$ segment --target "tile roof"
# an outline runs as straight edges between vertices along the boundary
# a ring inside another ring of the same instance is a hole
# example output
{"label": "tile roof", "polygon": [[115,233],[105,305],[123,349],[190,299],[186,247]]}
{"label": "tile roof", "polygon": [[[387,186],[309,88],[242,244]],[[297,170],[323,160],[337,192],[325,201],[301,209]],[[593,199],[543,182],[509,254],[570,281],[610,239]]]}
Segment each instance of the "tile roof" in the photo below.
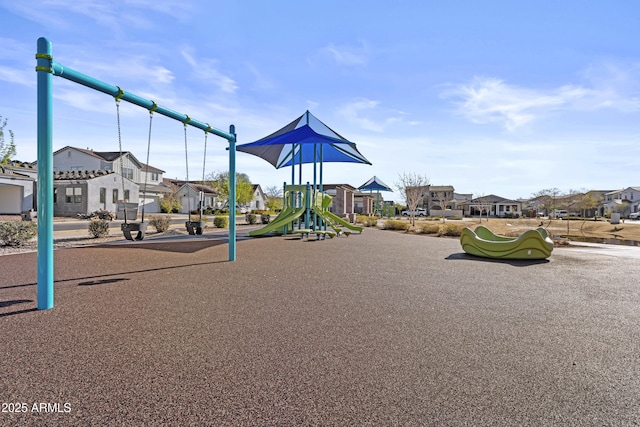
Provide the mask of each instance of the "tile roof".
{"label": "tile roof", "polygon": [[76,170],[72,171],[54,171],[54,180],[85,180],[92,179],[97,177],[104,176],[114,173],[113,171],[101,170]]}

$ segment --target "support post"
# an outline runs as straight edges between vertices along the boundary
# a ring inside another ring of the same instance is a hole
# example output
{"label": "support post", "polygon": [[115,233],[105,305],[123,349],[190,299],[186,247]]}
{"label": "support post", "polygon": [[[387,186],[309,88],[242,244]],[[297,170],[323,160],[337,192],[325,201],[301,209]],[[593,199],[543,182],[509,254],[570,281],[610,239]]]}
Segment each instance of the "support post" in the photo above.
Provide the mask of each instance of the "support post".
{"label": "support post", "polygon": [[37,96],[38,100],[37,113],[37,156],[38,170],[37,193],[38,230],[37,303],[37,309],[42,310],[52,309],[54,302],[54,289],[53,282],[54,270],[53,247],[53,161],[52,138],[52,44],[45,38],[39,38],[37,42],[36,66],[37,76]]}
{"label": "support post", "polygon": [[229,133],[233,136],[228,139],[229,143],[229,205],[230,209],[229,226],[229,251],[228,255],[229,261],[236,261],[236,186],[237,182],[236,173],[236,146],[237,136],[235,132],[235,125],[230,125]]}

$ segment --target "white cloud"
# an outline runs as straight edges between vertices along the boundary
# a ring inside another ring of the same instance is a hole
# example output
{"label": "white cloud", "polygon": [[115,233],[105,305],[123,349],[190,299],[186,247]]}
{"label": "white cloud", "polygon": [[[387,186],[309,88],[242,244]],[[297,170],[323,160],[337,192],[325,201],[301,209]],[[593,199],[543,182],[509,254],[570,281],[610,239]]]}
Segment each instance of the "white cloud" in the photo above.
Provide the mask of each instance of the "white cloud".
{"label": "white cloud", "polygon": [[406,114],[400,111],[378,111],[379,101],[362,98],[338,108],[338,113],[348,121],[363,129],[380,133],[385,131],[391,125],[403,122]]}
{"label": "white cloud", "polygon": [[235,93],[238,88],[237,83],[232,78],[225,75],[217,69],[218,61],[212,59],[200,58],[197,62],[194,58],[191,52],[192,49],[187,47],[181,50],[181,54],[186,61],[192,68],[192,72],[195,77],[217,87],[224,93]]}
{"label": "white cloud", "polygon": [[36,80],[35,73],[31,72],[27,73],[20,70],[15,69],[8,67],[0,66],[0,81],[5,81],[9,83],[22,85],[27,86],[33,86],[36,84]]}
{"label": "white cloud", "polygon": [[73,28],[72,15],[79,15],[92,22],[119,32],[124,26],[146,29],[153,28],[155,24],[150,12],[154,12],[180,20],[184,20],[188,18],[193,9],[192,2],[188,1],[181,2],[180,7],[175,7],[175,3],[167,1],[145,0],[127,0],[123,2],[106,2],[102,0],[84,0],[80,1],[60,0],[35,0],[27,2],[3,2],[2,6],[10,10],[14,13],[35,22],[41,22],[56,28]]}
{"label": "white cloud", "polygon": [[368,47],[365,42],[361,42],[360,46],[353,47],[341,46],[337,46],[332,43],[324,47],[319,50],[319,56],[329,58],[338,65],[347,66],[363,66],[367,64],[369,55],[368,51]]}
{"label": "white cloud", "polygon": [[608,63],[590,66],[584,74],[586,81],[584,85],[569,84],[550,89],[529,88],[506,84],[502,79],[475,77],[471,83],[458,85],[442,93],[442,98],[457,98],[458,112],[472,122],[477,124],[498,123],[510,132],[557,111],[594,111],[600,109],[613,109],[624,112],[640,111],[640,81],[636,76],[640,66],[637,64],[625,67]]}
{"label": "white cloud", "polygon": [[453,97],[462,99],[458,102],[459,112],[472,122],[480,124],[491,123],[498,123],[508,130],[512,131],[533,121],[552,110],[557,109],[575,100],[585,96],[585,90],[577,87],[565,86],[558,89],[547,91],[537,90],[508,85],[501,80],[492,78],[476,78],[469,84],[461,85],[448,92],[443,93],[444,98]]}

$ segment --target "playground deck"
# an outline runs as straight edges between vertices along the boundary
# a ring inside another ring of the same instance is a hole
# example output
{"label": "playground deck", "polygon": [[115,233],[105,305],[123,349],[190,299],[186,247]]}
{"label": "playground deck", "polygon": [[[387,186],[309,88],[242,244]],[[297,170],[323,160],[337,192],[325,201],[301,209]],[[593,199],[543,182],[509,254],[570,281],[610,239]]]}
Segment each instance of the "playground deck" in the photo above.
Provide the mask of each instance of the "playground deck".
{"label": "playground deck", "polygon": [[[197,236],[177,241],[162,240],[55,251],[55,308],[36,312],[36,253],[0,256],[0,402],[0,425],[573,425],[633,425],[640,422],[640,294],[637,283],[640,264],[635,260],[558,247],[547,261],[496,261],[464,255],[457,239],[443,239],[366,229],[363,234],[318,241],[288,236],[238,241],[238,261],[227,262],[227,246],[220,240]],[[25,403],[26,412],[15,413],[16,404]]]}

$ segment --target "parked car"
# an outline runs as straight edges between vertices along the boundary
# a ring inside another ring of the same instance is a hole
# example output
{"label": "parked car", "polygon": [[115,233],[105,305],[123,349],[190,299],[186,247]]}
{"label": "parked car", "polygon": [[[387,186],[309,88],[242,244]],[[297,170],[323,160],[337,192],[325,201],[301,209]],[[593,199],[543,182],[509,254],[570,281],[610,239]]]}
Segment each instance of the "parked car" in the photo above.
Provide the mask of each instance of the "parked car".
{"label": "parked car", "polygon": [[[425,216],[428,214],[427,213],[426,209],[422,208],[418,208],[414,211],[413,212],[414,216]],[[412,215],[412,211],[407,209],[408,210],[403,210],[401,213],[402,216],[410,216]]]}
{"label": "parked car", "polygon": [[629,219],[639,220],[640,218],[640,212],[634,212],[636,213],[632,213],[629,215]]}
{"label": "parked car", "polygon": [[557,218],[565,218],[569,216],[569,213],[565,210],[554,210],[552,213],[552,217]]}

